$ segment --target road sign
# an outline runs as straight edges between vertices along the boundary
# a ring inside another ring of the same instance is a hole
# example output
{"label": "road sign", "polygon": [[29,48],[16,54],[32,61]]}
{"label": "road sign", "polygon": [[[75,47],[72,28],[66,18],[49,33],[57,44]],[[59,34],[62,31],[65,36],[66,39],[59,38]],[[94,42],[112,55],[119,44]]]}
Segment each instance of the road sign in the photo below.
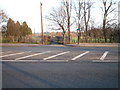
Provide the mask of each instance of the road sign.
{"label": "road sign", "polygon": [[80,30],[80,28],[76,29],[79,30]]}

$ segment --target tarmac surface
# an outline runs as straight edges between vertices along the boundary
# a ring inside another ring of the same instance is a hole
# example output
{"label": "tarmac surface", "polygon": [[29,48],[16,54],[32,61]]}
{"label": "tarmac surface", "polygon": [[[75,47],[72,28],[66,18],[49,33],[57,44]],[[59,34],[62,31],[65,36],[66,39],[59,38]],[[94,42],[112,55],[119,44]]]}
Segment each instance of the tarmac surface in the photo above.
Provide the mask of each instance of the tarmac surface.
{"label": "tarmac surface", "polygon": [[34,46],[28,47],[29,46],[11,47],[2,47],[1,58],[2,58],[1,63],[2,61],[2,87],[5,88],[118,88],[118,62],[119,64],[118,58],[119,50],[118,52],[118,47],[71,47],[67,46],[51,45],[42,45],[38,46]]}

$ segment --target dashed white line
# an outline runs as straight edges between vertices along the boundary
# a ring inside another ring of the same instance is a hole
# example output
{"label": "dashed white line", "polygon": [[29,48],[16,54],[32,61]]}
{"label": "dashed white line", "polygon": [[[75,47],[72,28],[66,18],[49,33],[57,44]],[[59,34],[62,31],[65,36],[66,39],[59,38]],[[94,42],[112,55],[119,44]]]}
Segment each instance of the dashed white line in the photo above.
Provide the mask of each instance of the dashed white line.
{"label": "dashed white line", "polygon": [[0,60],[0,61],[5,62],[37,62],[41,60]]}
{"label": "dashed white line", "polygon": [[47,60],[58,56],[71,52],[69,51],[65,51],[67,52],[64,52],[54,55],[48,57],[43,59],[43,60]]}
{"label": "dashed white line", "polygon": [[[22,54],[27,52],[31,52],[32,51],[28,51],[24,52],[16,53],[6,55],[0,56],[0,59],[2,57],[6,57],[15,55]],[[10,52],[12,52],[11,50]]]}
{"label": "dashed white line", "polygon": [[52,51],[48,51],[40,53],[39,53],[26,56],[14,59],[16,60],[25,59],[26,58],[35,56],[47,53],[51,52]]}
{"label": "dashed white line", "polygon": [[106,51],[102,56],[100,59],[100,60],[104,60],[108,53],[108,51]]}
{"label": "dashed white line", "polygon": [[0,60],[2,62],[14,62],[16,60]]}
{"label": "dashed white line", "polygon": [[90,52],[88,51],[87,51],[83,53],[71,59],[71,60],[75,60],[83,56],[88,53]]}

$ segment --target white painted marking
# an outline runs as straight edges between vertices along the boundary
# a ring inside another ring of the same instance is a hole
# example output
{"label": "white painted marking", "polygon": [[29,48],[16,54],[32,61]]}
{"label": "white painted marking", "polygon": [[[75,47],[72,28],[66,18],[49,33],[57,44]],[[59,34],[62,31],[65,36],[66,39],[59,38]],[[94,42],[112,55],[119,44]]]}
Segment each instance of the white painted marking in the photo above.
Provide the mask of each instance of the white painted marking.
{"label": "white painted marking", "polygon": [[0,61],[5,62],[37,62],[41,60],[0,60]]}
{"label": "white painted marking", "polygon": [[20,53],[16,53],[7,55],[1,56],[0,57],[6,57],[16,55],[25,53],[26,52],[22,52]]}
{"label": "white painted marking", "polygon": [[[27,52],[21,52],[19,53],[15,53],[7,55],[1,56],[0,57],[6,57],[16,55],[25,53]],[[29,50],[28,52],[30,52]]]}
{"label": "white painted marking", "polygon": [[26,56],[14,59],[16,60],[25,59],[26,58],[35,56],[47,53],[51,52],[52,51],[48,51],[40,53],[39,53]]}
{"label": "white painted marking", "polygon": [[120,62],[117,60],[94,60],[91,62],[98,63],[103,63],[106,62],[104,63],[116,62]]}
{"label": "white painted marking", "polygon": [[43,59],[44,60],[50,59],[64,54],[71,52],[69,51],[66,52],[64,52],[54,55],[48,57]]}
{"label": "white painted marking", "polygon": [[9,53],[13,51],[6,51],[8,52],[4,51],[6,52],[0,52],[3,53]]}
{"label": "white painted marking", "polygon": [[4,52],[0,52],[1,53],[6,53]]}
{"label": "white painted marking", "polygon": [[31,51],[25,51],[28,52],[33,52]]}
{"label": "white painted marking", "polygon": [[0,60],[2,62],[68,62],[68,60]]}
{"label": "white painted marking", "polygon": [[100,59],[100,60],[104,60],[108,53],[108,51],[106,51],[102,56]]}
{"label": "white painted marking", "polygon": [[83,53],[71,59],[71,60],[75,60],[83,56],[88,53],[90,52],[88,51],[87,51]]}
{"label": "white painted marking", "polygon": [[41,60],[41,62],[68,62],[68,60]]}

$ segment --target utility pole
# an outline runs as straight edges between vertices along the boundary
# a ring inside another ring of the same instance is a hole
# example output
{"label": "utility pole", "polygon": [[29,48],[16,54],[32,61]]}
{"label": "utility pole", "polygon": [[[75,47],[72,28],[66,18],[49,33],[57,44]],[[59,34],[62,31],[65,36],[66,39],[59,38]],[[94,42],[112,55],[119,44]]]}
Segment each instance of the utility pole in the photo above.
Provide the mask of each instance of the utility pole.
{"label": "utility pole", "polygon": [[40,1],[40,8],[41,20],[41,39],[43,45],[44,43],[44,36],[43,29],[43,25],[42,12],[42,3]]}
{"label": "utility pole", "polygon": [[[120,30],[120,0],[118,3],[118,30]],[[120,38],[118,33],[118,35],[119,39],[118,37],[118,42],[120,42]]]}

